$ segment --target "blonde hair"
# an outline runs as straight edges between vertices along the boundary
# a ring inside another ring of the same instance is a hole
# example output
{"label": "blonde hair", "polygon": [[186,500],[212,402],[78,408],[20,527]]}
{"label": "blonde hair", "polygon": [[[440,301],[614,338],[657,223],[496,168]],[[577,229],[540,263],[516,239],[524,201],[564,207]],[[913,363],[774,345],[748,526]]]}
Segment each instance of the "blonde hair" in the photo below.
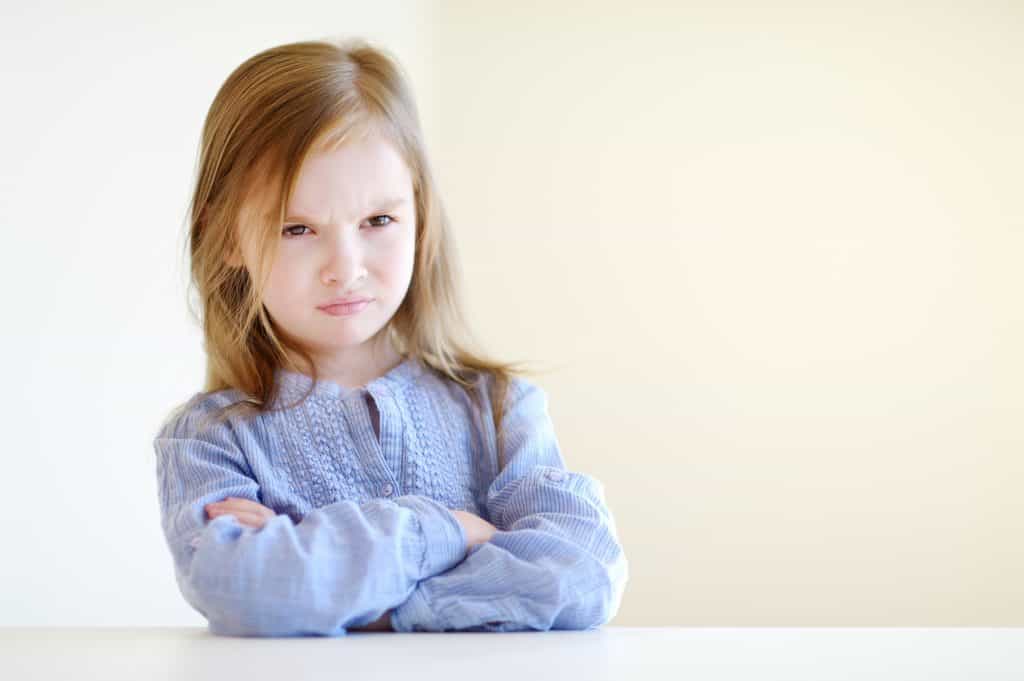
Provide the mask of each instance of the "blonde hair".
{"label": "blonde hair", "polygon": [[[419,358],[430,370],[463,386],[481,404],[477,379],[483,372],[491,376],[490,403],[498,444],[499,467],[503,467],[502,418],[512,376],[527,373],[520,363],[501,363],[482,354],[464,318],[460,296],[460,269],[452,232],[429,165],[414,97],[396,59],[360,38],[341,41],[307,41],[276,46],[248,58],[228,76],[213,100],[204,123],[195,188],[189,208],[188,250],[192,281],[198,295],[207,363],[205,393],[236,388],[249,398],[220,410],[218,421],[232,415],[252,415],[271,410],[279,394],[274,372],[279,368],[301,371],[287,352],[304,359],[315,383],[318,375],[311,357],[285,330],[272,322],[261,302],[280,237],[287,207],[305,157],[316,151],[335,149],[357,135],[379,134],[395,145],[412,174],[417,219],[414,269],[406,298],[381,331],[403,356]],[[242,239],[251,240],[256,263],[252,273],[239,260]],[[297,404],[301,404],[314,391],[313,384]]]}

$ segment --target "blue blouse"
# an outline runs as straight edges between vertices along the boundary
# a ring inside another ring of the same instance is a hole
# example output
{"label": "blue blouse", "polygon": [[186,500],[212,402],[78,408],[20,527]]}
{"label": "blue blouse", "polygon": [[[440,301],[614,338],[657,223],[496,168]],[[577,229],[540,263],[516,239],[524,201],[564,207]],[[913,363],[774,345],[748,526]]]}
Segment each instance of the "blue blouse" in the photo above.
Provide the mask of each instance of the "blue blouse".
{"label": "blue blouse", "polygon": [[[463,387],[439,375],[414,357],[408,359],[358,390],[321,379],[304,405],[209,426],[203,418],[245,396],[233,389],[195,395],[163,424],[154,441],[162,529],[174,562],[176,580],[185,600],[208,620],[211,634],[243,636],[339,636],[376,620],[389,610],[394,631],[506,631],[596,628],[617,613],[628,577],[628,566],[600,481],[566,469],[549,415],[546,392],[528,380],[514,377],[503,425],[506,465],[499,471],[491,412],[479,410]],[[208,520],[204,505],[231,497],[248,498],[278,513],[259,529],[243,526],[231,513]],[[490,541],[471,548],[451,509],[473,512],[498,527]],[[293,404],[313,382],[309,376],[278,369],[282,404]],[[485,406],[489,410],[488,375],[481,375]]]}

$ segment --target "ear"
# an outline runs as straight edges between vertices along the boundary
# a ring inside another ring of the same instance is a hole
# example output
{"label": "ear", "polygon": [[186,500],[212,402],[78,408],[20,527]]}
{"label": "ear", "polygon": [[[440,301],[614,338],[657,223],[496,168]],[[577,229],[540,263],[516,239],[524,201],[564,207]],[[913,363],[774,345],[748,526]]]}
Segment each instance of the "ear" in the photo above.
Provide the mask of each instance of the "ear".
{"label": "ear", "polygon": [[224,258],[225,264],[233,268],[242,268],[243,263],[237,248],[235,248],[227,253]]}
{"label": "ear", "polygon": [[244,267],[244,260],[242,256],[241,248],[237,234],[233,235],[228,235],[225,245],[225,254],[223,259],[225,264],[229,267],[234,268],[240,268]]}
{"label": "ear", "polygon": [[[239,252],[237,246],[233,246],[223,258],[224,264],[232,268],[238,268],[243,266],[242,258],[239,256]],[[205,207],[200,213],[197,224],[201,230],[205,228],[206,216],[207,212]]]}

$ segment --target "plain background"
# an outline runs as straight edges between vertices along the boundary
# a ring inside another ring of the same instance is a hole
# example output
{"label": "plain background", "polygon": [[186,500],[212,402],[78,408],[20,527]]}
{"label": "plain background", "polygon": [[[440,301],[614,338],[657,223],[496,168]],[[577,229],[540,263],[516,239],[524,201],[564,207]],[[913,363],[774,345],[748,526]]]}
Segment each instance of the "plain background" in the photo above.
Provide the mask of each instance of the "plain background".
{"label": "plain background", "polygon": [[710,3],[246,2],[176,4],[44,2],[4,7],[0,29],[3,84],[2,283],[5,332],[3,559],[0,563],[0,625],[203,625],[178,592],[159,523],[152,439],[165,412],[201,388],[204,367],[200,333],[185,308],[184,227],[203,117],[219,85],[243,59],[272,45],[306,39],[365,36],[394,51],[413,80],[430,149],[462,257],[470,319],[496,356],[537,362],[567,465],[601,479],[630,562],[631,579],[614,626],[1024,626],[1024,452],[1023,271],[1024,7],[1016,2],[954,2],[912,9],[887,3]]}

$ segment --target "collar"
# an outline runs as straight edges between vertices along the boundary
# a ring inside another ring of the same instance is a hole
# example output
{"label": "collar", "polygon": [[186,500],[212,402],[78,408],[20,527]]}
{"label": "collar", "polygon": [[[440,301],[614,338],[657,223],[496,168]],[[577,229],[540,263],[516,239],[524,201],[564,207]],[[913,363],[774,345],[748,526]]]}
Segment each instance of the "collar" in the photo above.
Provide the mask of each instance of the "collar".
{"label": "collar", "polygon": [[[383,395],[392,395],[399,392],[412,383],[428,369],[417,357],[406,357],[403,361],[384,374],[370,381],[364,386],[356,388],[344,386],[331,380],[319,379],[312,394],[343,400],[368,393],[376,397]],[[275,370],[275,378],[279,382],[282,394],[287,394],[289,400],[296,400],[306,393],[313,381],[311,376],[281,368]]]}

